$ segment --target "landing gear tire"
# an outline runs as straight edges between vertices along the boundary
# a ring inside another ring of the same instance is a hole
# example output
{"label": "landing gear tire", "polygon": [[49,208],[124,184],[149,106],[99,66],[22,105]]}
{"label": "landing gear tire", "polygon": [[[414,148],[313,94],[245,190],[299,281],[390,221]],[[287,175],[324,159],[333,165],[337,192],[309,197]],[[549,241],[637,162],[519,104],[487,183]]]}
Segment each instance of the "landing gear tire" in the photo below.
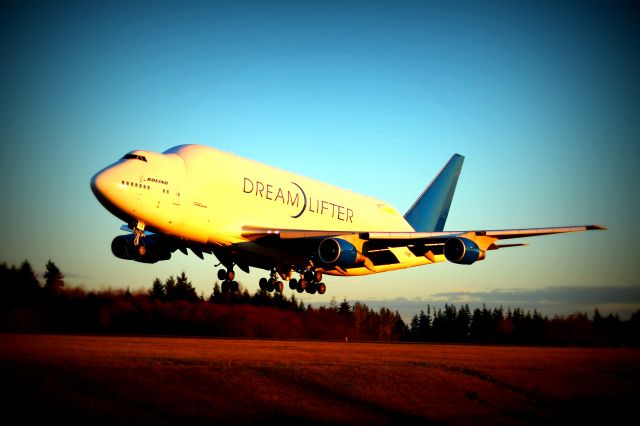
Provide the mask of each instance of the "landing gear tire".
{"label": "landing gear tire", "polygon": [[267,290],[268,284],[268,280],[265,278],[261,278],[259,281],[259,285],[260,289],[265,290]]}
{"label": "landing gear tire", "polygon": [[306,289],[307,293],[311,294],[315,294],[316,292],[316,284],[312,282],[311,284],[310,282]]}
{"label": "landing gear tire", "polygon": [[310,294],[315,294],[316,292],[323,295],[326,291],[326,285],[321,282],[323,275],[321,271],[314,269],[308,269],[302,273],[302,277],[301,281],[306,281],[306,286],[298,290],[300,292],[305,291]]}
{"label": "landing gear tire", "polygon": [[[259,287],[263,290],[270,292],[277,291],[278,293],[282,293],[284,289],[284,285],[277,277],[277,271],[274,267],[270,273],[270,279],[262,278],[259,281]],[[290,281],[290,288],[294,289]],[[295,284],[295,280],[291,281]]]}
{"label": "landing gear tire", "polygon": [[221,290],[223,293],[230,292],[234,292],[232,293],[238,292],[239,288],[239,286],[238,282],[234,281],[223,281],[221,286]]}
{"label": "landing gear tire", "polygon": [[221,282],[222,280],[221,289],[223,293],[228,292],[237,292],[239,289],[239,284],[234,280],[235,276],[234,270],[230,268],[226,270],[222,269],[218,270],[217,275],[218,278]]}
{"label": "landing gear tire", "polygon": [[289,288],[292,290],[296,290],[298,285],[298,281],[294,278],[292,278],[289,282]]}

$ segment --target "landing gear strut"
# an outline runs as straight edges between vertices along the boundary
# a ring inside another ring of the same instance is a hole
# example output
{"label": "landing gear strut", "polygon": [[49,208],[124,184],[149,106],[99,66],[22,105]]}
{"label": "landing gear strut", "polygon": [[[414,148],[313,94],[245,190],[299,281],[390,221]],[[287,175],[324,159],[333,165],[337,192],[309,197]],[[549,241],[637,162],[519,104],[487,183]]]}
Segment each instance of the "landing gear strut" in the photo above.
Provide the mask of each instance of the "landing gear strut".
{"label": "landing gear strut", "polygon": [[144,241],[141,239],[145,236],[144,231],[145,224],[141,222],[138,222],[133,226],[130,225],[134,233],[134,237],[128,244],[126,248],[127,255],[132,259],[136,259],[137,260],[142,259],[147,255],[147,250]]}
{"label": "landing gear strut", "polygon": [[235,292],[239,291],[239,284],[234,280],[235,276],[235,273],[231,267],[226,270],[222,269],[218,270],[218,279],[222,282],[221,289],[223,293],[228,291]]}

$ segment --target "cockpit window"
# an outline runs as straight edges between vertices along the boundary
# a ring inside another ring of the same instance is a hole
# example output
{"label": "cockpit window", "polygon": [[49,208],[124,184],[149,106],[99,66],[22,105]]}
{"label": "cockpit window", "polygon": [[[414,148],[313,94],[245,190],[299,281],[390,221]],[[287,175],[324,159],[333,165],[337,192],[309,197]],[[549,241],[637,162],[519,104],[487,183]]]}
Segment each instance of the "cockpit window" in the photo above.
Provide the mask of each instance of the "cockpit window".
{"label": "cockpit window", "polygon": [[147,162],[147,160],[145,156],[129,153],[125,155],[124,155],[122,159],[135,159]]}

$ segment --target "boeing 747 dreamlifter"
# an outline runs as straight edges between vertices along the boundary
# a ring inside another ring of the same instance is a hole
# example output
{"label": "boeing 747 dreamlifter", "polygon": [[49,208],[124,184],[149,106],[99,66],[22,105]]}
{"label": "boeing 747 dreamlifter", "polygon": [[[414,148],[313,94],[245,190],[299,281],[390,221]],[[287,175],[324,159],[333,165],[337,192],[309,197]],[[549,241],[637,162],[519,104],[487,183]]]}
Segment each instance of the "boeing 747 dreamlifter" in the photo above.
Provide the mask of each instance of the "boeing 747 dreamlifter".
{"label": "boeing 747 dreamlifter", "polygon": [[[284,285],[278,278],[288,281],[291,289],[323,294],[327,290],[321,275],[351,276],[376,273],[446,261],[468,265],[485,258],[487,251],[524,244],[497,244],[500,240],[606,228],[596,225],[500,230],[443,231],[464,158],[456,153],[404,215],[383,201],[342,189],[205,146],[181,145],[160,153],[139,150],[131,152],[98,173],[91,180],[91,190],[106,209],[127,224],[128,234],[115,237],[111,244],[113,254],[122,259],[151,263],[169,259],[177,249],[187,255],[187,248],[202,259],[204,253],[214,254],[225,268],[218,271],[223,291],[237,291],[234,265],[246,272],[255,267],[270,271],[270,278],[261,278],[259,285],[263,290],[283,292]],[[293,278],[294,273],[300,273],[300,279]]]}

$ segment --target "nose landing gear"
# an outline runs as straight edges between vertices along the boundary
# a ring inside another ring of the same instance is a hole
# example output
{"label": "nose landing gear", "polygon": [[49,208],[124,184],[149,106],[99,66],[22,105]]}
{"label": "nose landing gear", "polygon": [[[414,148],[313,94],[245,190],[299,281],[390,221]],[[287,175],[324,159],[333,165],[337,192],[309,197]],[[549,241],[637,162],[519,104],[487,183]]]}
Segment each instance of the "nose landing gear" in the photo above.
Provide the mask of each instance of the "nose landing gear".
{"label": "nose landing gear", "polygon": [[143,240],[145,224],[142,222],[138,222],[133,225],[129,225],[132,230],[134,234],[134,238],[127,244],[126,248],[126,252],[128,256],[132,259],[138,260],[146,258],[147,253],[147,249]]}

